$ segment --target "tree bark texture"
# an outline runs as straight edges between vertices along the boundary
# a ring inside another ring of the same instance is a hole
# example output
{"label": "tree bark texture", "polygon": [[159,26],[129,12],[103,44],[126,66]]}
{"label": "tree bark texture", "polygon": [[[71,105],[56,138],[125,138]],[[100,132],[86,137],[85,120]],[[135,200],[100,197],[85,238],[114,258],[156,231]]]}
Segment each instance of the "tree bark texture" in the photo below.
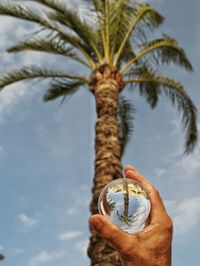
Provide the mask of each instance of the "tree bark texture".
{"label": "tree bark texture", "polygon": [[[103,66],[100,72],[99,69],[94,75],[92,82],[91,89],[94,94],[96,102],[97,121],[96,122],[95,156],[95,175],[93,180],[92,199],[90,206],[90,210],[92,214],[98,213],[98,198],[103,187],[113,180],[122,177],[121,150],[119,136],[119,126],[117,118],[119,92],[121,88],[121,80],[116,72],[109,68],[109,66]],[[118,254],[114,248],[102,239],[91,229],[91,233],[90,244],[88,250],[88,254],[91,259],[91,266],[121,266],[121,263]]]}

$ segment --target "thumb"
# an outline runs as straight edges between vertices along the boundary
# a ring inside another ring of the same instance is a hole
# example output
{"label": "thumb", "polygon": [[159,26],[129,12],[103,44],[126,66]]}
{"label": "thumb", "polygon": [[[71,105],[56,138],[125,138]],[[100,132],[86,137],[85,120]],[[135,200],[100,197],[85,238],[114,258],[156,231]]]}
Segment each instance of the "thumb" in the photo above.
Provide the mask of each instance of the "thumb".
{"label": "thumb", "polygon": [[133,242],[132,236],[119,229],[119,228],[110,222],[109,219],[108,219],[102,215],[96,214],[98,215],[94,215],[89,218],[89,223],[92,227],[98,234],[101,237],[107,241],[111,244],[120,252],[121,249],[122,251],[124,247],[124,243],[128,243],[129,241]]}

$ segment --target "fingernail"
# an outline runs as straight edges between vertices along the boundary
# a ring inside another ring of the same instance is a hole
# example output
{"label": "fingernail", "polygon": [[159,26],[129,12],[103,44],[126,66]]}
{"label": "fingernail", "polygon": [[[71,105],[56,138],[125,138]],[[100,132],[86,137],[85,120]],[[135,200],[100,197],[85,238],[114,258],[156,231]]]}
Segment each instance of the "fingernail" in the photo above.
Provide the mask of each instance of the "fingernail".
{"label": "fingernail", "polygon": [[134,175],[132,171],[130,169],[126,171],[126,175],[128,175],[131,176],[129,175],[133,176]]}

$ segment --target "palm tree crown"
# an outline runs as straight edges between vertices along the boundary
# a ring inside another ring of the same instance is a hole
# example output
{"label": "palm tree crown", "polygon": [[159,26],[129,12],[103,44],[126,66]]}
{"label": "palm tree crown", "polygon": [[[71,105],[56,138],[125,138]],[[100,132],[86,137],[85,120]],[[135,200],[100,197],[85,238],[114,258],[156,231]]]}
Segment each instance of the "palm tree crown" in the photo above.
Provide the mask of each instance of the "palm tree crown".
{"label": "palm tree crown", "polygon": [[[109,65],[108,75],[113,75],[114,78],[121,82],[121,90],[128,86],[135,90],[139,90],[140,94],[145,98],[152,108],[156,106],[159,96],[163,94],[169,98],[173,105],[175,105],[182,114],[182,119],[183,125],[186,131],[185,152],[188,153],[192,151],[197,141],[196,114],[196,108],[187,94],[182,84],[162,74],[157,72],[157,65],[165,65],[173,62],[189,71],[193,70],[191,64],[184,51],[180,46],[175,39],[168,35],[164,35],[158,39],[147,41],[148,30],[152,31],[158,27],[163,21],[163,17],[149,4],[139,4],[135,1],[127,0],[90,0],[88,6],[93,19],[93,23],[86,21],[86,18],[81,19],[77,11],[68,8],[65,4],[55,0],[14,0],[0,4],[0,15],[4,15],[11,16],[37,24],[39,27],[38,31],[33,32],[30,36],[16,45],[7,49],[8,52],[35,51],[39,51],[63,56],[79,63],[90,69],[93,74],[91,77],[79,76],[74,76],[67,73],[50,69],[43,66],[25,66],[20,69],[1,75],[0,84],[1,89],[10,84],[27,79],[44,78],[42,79],[51,78],[50,86],[44,96],[45,101],[53,100],[59,97],[64,97],[75,92],[82,86],[86,84],[92,88],[91,84],[101,78],[101,69]],[[38,14],[33,7],[28,5],[31,1],[35,3],[40,7],[45,7],[42,13]]]}

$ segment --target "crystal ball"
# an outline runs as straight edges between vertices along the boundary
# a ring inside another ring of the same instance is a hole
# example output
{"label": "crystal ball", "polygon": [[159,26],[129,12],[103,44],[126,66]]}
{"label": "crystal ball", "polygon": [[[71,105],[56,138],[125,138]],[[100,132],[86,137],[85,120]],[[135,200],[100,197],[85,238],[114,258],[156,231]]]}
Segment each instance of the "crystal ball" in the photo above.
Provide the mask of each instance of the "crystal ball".
{"label": "crystal ball", "polygon": [[143,187],[137,182],[131,179],[123,177],[125,178],[116,179],[105,186],[99,196],[98,205],[99,213],[109,218],[111,222],[117,226],[124,231],[132,234],[142,230],[144,228],[144,224],[149,215],[151,207],[150,199],[147,193]]}

